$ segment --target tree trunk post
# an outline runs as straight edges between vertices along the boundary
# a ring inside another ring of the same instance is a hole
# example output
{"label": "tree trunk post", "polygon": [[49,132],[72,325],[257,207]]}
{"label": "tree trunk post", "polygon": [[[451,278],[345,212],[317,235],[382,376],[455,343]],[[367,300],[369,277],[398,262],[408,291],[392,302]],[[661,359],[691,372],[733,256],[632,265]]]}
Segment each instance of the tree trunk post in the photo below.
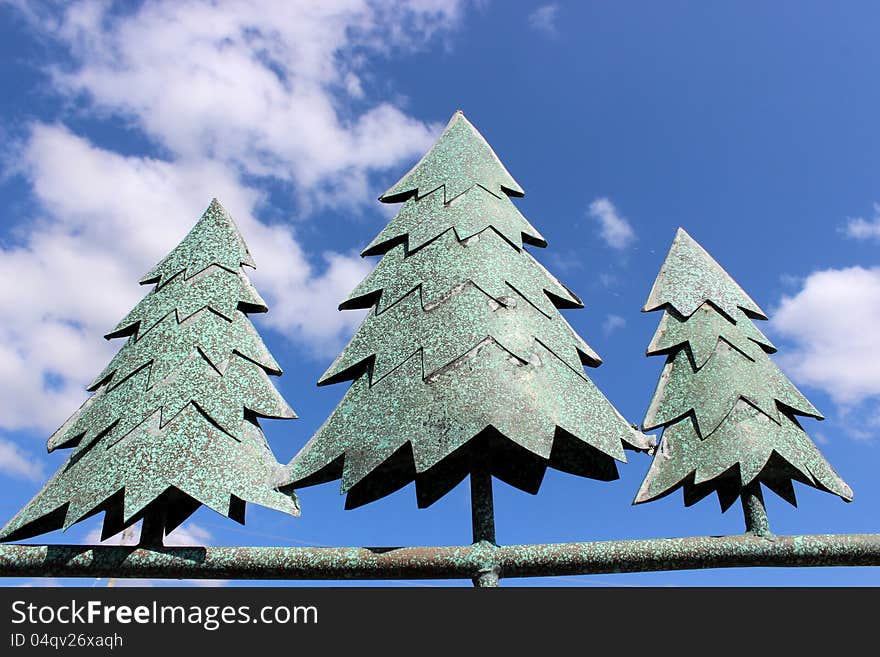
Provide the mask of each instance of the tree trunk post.
{"label": "tree trunk post", "polygon": [[[473,544],[486,543],[496,546],[492,481],[491,473],[483,459],[475,463],[470,475],[473,540]],[[500,576],[497,566],[490,565],[478,572],[473,578],[474,587],[497,587]]]}
{"label": "tree trunk post", "polygon": [[754,481],[742,488],[741,499],[745,520],[746,532],[758,536],[767,536],[773,534],[770,530],[769,522],[759,481]]}

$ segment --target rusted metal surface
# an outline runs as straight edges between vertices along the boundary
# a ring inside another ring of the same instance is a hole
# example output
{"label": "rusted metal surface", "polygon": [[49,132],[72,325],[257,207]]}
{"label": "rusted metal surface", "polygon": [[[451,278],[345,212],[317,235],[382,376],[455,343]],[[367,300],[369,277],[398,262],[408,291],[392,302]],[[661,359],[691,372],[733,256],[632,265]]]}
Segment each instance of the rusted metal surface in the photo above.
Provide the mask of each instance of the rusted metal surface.
{"label": "rusted metal surface", "polygon": [[524,250],[523,243],[546,244],[507,197],[524,193],[476,129],[458,112],[426,156],[380,199],[387,202],[405,201],[402,210],[364,252],[385,256],[366,280],[342,303],[341,308],[374,307],[352,339],[320,380],[320,384],[354,381],[342,401],[290,464],[279,485],[302,487],[339,479],[348,508],[366,504],[415,481],[418,506],[429,506],[474,471],[474,462],[484,463],[488,473],[520,489],[537,492],[547,466],[602,480],[617,478],[616,461],[625,461],[624,449],[649,449],[651,440],[631,427],[584,373],[584,365],[597,366],[602,360],[563,319],[558,308],[580,307],[582,302]]}
{"label": "rusted metal surface", "polygon": [[635,499],[635,503],[648,502],[682,488],[687,506],[716,491],[724,511],[742,496],[750,531],[770,532],[760,495],[761,483],[794,504],[793,480],[836,494],[848,502],[854,496],[850,488],[832,468],[797,421],[796,416],[823,417],[768,357],[776,349],[752,323],[753,318],[767,319],[763,312],[732,278],[681,228],[655,282],[644,310],[664,309],[664,314],[647,354],[664,354],[668,358],[642,425],[645,431],[663,426],[663,435],[650,469]]}
{"label": "rusted metal surface", "polygon": [[157,548],[14,545],[0,545],[0,577],[112,577],[169,579],[326,580],[365,579],[471,579],[479,576],[509,578],[748,567],[880,566],[880,534],[766,536],[746,535],[549,544],[497,546],[486,543],[468,546],[381,548],[208,547],[204,548]]}
{"label": "rusted metal surface", "polygon": [[69,526],[96,513],[104,512],[103,537],[112,535],[144,518],[142,541],[153,546],[203,504],[243,523],[246,501],[299,515],[297,497],[274,490],[272,484],[280,466],[273,458],[256,417],[291,418],[296,416],[267,376],[281,374],[280,367],[268,351],[245,313],[267,311],[266,305],[241,269],[255,264],[232,218],[215,199],[185,239],[141,281],[156,285],[107,337],[129,337],[125,344],[90,387],[94,394],[48,440],[48,449],[73,448],[71,456],[32,501],[1,530],[0,540],[16,540]]}

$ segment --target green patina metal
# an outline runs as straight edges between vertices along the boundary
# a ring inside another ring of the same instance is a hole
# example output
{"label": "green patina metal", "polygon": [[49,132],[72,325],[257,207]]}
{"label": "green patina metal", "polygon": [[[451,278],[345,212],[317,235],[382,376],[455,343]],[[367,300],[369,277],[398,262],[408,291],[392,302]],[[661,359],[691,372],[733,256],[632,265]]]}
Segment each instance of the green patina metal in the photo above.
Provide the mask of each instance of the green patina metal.
{"label": "green patina metal", "polygon": [[427,304],[416,289],[383,313],[370,313],[356,335],[319,380],[319,385],[352,379],[370,364],[371,383],[377,384],[417,351],[421,350],[425,374],[430,374],[461,357],[488,335],[513,356],[526,363],[533,355],[535,341],[539,342],[577,374],[584,377],[583,364],[597,365],[602,361],[558,313],[550,319],[508,287],[508,296],[493,298],[466,278],[467,274],[461,271],[458,285],[446,291],[448,296],[432,304]]}
{"label": "green patina metal", "polygon": [[113,546],[58,546],[0,545],[0,577],[101,577],[271,580],[276,579],[344,580],[361,579],[474,579],[488,585],[502,578],[579,575],[743,567],[779,567],[880,566],[880,534],[778,536],[745,534],[736,536],[651,539],[551,544],[495,546],[487,541],[465,546],[381,548],[207,547],[142,549]]}
{"label": "green patina metal", "polygon": [[402,201],[412,195],[423,197],[442,187],[445,202],[449,203],[477,185],[500,198],[504,195],[521,197],[525,193],[512,177],[489,145],[459,110],[453,116],[440,139],[407,174],[380,197],[381,201],[390,203]]}
{"label": "green patina metal", "polygon": [[340,309],[370,308],[375,305],[376,314],[381,314],[400,301],[415,289],[419,289],[423,305],[436,306],[462,279],[469,280],[489,297],[498,300],[517,295],[521,296],[549,318],[559,317],[557,308],[582,308],[582,302],[528,253],[520,248],[504,248],[506,238],[492,226],[483,226],[479,233],[463,238],[454,229],[448,230],[427,245],[419,248],[431,249],[431,253],[417,258],[412,256],[414,250],[403,244],[390,248],[371,273],[340,305]]}
{"label": "green patina metal", "polygon": [[271,487],[279,469],[256,419],[296,417],[267,376],[282,373],[246,315],[250,312],[264,312],[268,309],[241,268],[254,263],[232,218],[215,199],[187,237],[141,281],[157,285],[106,337],[130,337],[90,387],[94,394],[49,438],[48,449],[73,448],[71,456],[32,501],[0,531],[0,540],[16,540],[67,527],[103,510],[103,537],[110,536],[144,518],[142,541],[161,543],[163,535],[176,527],[203,504],[242,523],[247,501],[299,515],[297,496]]}
{"label": "green patina metal", "polygon": [[341,308],[374,307],[350,343],[322,377],[320,384],[354,380],[348,392],[325,423],[290,463],[282,485],[301,487],[341,478],[348,509],[370,502],[415,481],[418,506],[429,506],[470,474],[474,493],[475,541],[495,541],[490,528],[492,475],[527,492],[537,492],[547,466],[602,480],[617,478],[615,460],[625,461],[624,449],[649,449],[650,439],[632,428],[585,375],[583,365],[598,366],[602,360],[567,324],[557,309],[582,306],[581,302],[523,249],[523,242],[543,246],[545,242],[507,197],[523,193],[476,129],[457,111],[437,143],[407,175],[380,198],[385,202],[405,201],[401,211],[364,252],[384,256],[372,274],[342,303]]}
{"label": "green patina metal", "polygon": [[[562,318],[558,309],[583,307],[581,301],[523,248],[547,243],[508,198],[524,194],[481,135],[458,111],[432,150],[379,200],[404,205],[363,254],[383,256],[373,272],[340,304],[340,309],[373,308],[356,334],[318,383],[353,381],[332,415],[286,467],[275,462],[257,419],[296,417],[268,378],[282,373],[247,316],[268,308],[241,268],[255,265],[234,222],[215,199],[185,240],[140,281],[156,287],[105,337],[129,339],[89,387],[93,395],[49,438],[48,449],[71,448],[71,455],[40,493],[0,531],[0,541],[19,540],[61,528],[102,512],[105,539],[142,519],[141,547],[0,545],[0,576],[286,579],[471,579],[476,586],[495,586],[504,578],[738,567],[880,566],[880,534],[776,536],[771,533],[761,485],[795,504],[794,480],[852,500],[852,492],[809,439],[795,416],[822,417],[767,356],[777,350],[752,322],[767,315],[696,242],[680,229],[643,310],[665,311],[646,353],[668,358],[643,424],[644,430],[663,427],[661,443],[634,503],[655,500],[682,487],[686,506],[716,492],[724,510],[740,498],[747,532],[737,536],[498,546],[495,533],[492,476],[535,494],[547,467],[601,480],[614,480],[625,449],[648,450],[652,439],[629,426],[582,370],[602,361]],[[247,501],[300,515],[294,488],[340,479],[348,508],[368,503],[414,482],[419,507],[431,505],[467,476],[470,480],[474,544],[465,546],[384,548],[162,547],[162,538],[203,504],[242,523]]]}
{"label": "green patina metal", "polygon": [[[490,226],[519,249],[525,244],[541,247],[547,246],[546,240],[522,215],[507,195],[501,192],[492,193],[480,186],[469,188],[469,194],[458,196],[448,203],[444,201],[444,188],[429,193],[422,190],[413,190],[401,210],[365,249],[362,256],[384,255],[394,245],[403,243],[409,251],[415,251],[452,228],[461,241],[480,234]],[[388,201],[384,195],[380,200]]]}
{"label": "green patina metal", "polygon": [[818,410],[799,392],[767,355],[776,350],[749,319],[766,317],[757,305],[686,232],[680,228],[643,311],[661,309],[665,312],[647,354],[667,354],[667,361],[643,423],[644,431],[664,426],[662,438],[650,469],[636,497],[635,503],[647,502],[683,488],[685,505],[690,505],[715,491],[724,510],[741,497],[749,532],[769,533],[760,483],[795,505],[794,480],[830,492],[850,502],[853,490],[834,471],[795,419],[797,415],[822,419]]}
{"label": "green patina metal", "polygon": [[683,317],[689,317],[708,300],[732,321],[736,321],[741,311],[754,318],[767,319],[763,311],[709,254],[680,227],[672,246],[653,285],[642,311],[647,312],[664,308],[668,303]]}

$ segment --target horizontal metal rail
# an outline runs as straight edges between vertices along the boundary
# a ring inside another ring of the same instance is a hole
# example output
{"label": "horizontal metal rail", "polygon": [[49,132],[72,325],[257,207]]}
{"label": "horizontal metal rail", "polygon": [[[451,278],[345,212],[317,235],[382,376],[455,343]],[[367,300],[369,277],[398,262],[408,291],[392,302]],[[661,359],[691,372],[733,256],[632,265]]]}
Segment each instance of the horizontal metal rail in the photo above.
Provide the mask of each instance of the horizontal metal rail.
{"label": "horizontal metal rail", "polygon": [[0,545],[0,577],[49,577],[284,580],[407,579],[470,579],[489,572],[505,578],[748,567],[880,566],[880,534],[764,536],[745,534],[736,536],[651,539],[570,543],[496,546],[484,542],[466,546],[378,548],[329,547],[325,548],[284,547],[169,547],[152,549],[120,546],[29,545],[19,544]]}

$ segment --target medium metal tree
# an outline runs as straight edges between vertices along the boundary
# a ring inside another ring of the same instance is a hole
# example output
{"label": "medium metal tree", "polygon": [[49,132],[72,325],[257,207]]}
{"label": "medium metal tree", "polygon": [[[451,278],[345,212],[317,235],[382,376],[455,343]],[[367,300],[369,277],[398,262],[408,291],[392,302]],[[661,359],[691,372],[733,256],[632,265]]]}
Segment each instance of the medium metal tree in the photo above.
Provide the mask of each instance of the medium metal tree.
{"label": "medium metal tree", "polygon": [[267,376],[282,373],[246,314],[267,311],[266,305],[245,274],[242,266],[255,266],[242,236],[228,213],[215,198],[199,221],[183,241],[140,281],[155,286],[106,338],[128,337],[127,341],[88,389],[94,393],[48,440],[48,449],[73,448],[73,453],[41,491],[0,532],[0,541],[20,540],[70,525],[104,511],[102,540],[143,519],[141,544],[161,545],[164,537],[203,504],[243,524],[247,501],[299,516],[297,497],[274,490],[271,483],[279,467],[260,428],[257,418],[296,418]]}
{"label": "medium metal tree", "polygon": [[751,320],[768,318],[760,308],[700,245],[680,228],[642,311],[664,310],[663,317],[646,353],[668,357],[643,423],[643,431],[663,427],[662,439],[649,471],[633,503],[652,501],[682,487],[686,507],[716,491],[723,511],[741,498],[748,532],[763,534],[770,532],[762,497],[761,484],[796,505],[793,480],[830,492],[850,502],[854,493],[832,468],[799,424],[796,415],[823,419],[820,413],[795,387],[767,355],[777,350]]}
{"label": "medium metal tree", "polygon": [[580,308],[583,304],[524,249],[524,244],[542,247],[547,243],[509,199],[524,194],[491,148],[461,112],[456,112],[436,144],[401,180],[379,198],[386,203],[404,202],[400,211],[362,253],[383,256],[375,269],[339,307],[343,309],[373,308],[349,344],[323,375],[318,385],[354,380],[334,412],[290,463],[285,483],[300,488],[341,478],[347,509],[371,502],[415,481],[418,506],[426,508],[470,475],[475,541],[495,542],[492,509],[492,475],[524,491],[537,492],[547,466],[602,481],[618,478],[615,460],[625,461],[624,448],[648,449],[648,438],[632,428],[587,377],[582,366],[598,366],[602,361],[560,315],[558,308]]}

